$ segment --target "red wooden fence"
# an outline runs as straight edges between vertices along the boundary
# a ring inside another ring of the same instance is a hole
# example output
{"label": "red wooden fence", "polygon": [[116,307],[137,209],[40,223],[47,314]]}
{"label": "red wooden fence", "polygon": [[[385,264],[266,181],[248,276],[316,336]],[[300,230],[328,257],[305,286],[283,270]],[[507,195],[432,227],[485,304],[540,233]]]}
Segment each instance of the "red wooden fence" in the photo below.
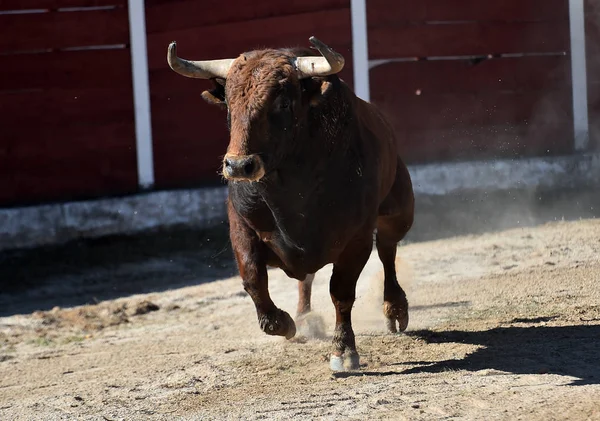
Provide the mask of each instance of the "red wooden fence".
{"label": "red wooden fence", "polygon": [[600,150],[600,3],[596,0],[585,0],[585,12],[587,59],[588,91],[588,99],[590,130],[590,144],[592,149]]}
{"label": "red wooden fence", "polygon": [[[35,13],[0,14],[0,117],[0,205],[74,199],[131,192],[137,189],[134,122],[130,63],[128,18],[126,0],[0,0],[0,11],[28,9],[40,9]],[[107,6],[101,10],[85,8]]]}
{"label": "red wooden fence", "polygon": [[[367,0],[369,54],[374,66],[370,72],[371,100],[382,108],[395,127],[408,163],[488,158],[556,155],[573,151],[568,0],[509,0],[498,2],[475,0]],[[137,191],[135,140],[127,0],[0,0],[0,10],[43,9],[38,13],[0,15],[0,206],[126,193]],[[296,0],[269,2],[202,0],[146,0],[146,21],[156,188],[174,188],[218,182],[220,161],[228,142],[225,113],[199,98],[210,82],[182,78],[166,66],[167,43],[176,39],[180,56],[195,59],[235,57],[244,51],[261,47],[308,46],[308,36],[315,35],[345,55],[347,63],[341,77],[353,84],[350,0]],[[600,146],[600,9],[593,0],[586,0],[590,117],[592,143]]]}
{"label": "red wooden fence", "polygon": [[[370,73],[371,101],[381,106],[392,122],[403,146],[403,154],[410,163],[448,160],[552,155],[570,152],[573,148],[570,78],[568,0],[509,0],[501,2],[484,2],[476,0],[426,0],[419,2],[404,0],[395,2],[393,8],[385,0],[367,0],[370,59],[410,58],[420,61],[393,62],[375,67]],[[502,57],[485,59],[489,55]],[[443,55],[445,60],[435,60]]]}

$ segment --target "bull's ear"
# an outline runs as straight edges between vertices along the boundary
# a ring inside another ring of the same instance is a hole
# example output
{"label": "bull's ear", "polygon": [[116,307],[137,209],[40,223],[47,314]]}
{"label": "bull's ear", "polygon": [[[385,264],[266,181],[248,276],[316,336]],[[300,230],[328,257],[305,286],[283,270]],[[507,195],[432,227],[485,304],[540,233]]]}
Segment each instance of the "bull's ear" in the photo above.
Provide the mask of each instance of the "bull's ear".
{"label": "bull's ear", "polygon": [[207,103],[217,105],[224,109],[226,108],[225,95],[225,79],[212,79],[213,87],[211,90],[207,90],[202,92],[201,96]]}
{"label": "bull's ear", "polygon": [[310,106],[315,107],[319,105],[327,96],[331,91],[333,86],[331,82],[324,78],[320,77],[305,79],[303,82],[305,94],[307,96],[308,102]]}

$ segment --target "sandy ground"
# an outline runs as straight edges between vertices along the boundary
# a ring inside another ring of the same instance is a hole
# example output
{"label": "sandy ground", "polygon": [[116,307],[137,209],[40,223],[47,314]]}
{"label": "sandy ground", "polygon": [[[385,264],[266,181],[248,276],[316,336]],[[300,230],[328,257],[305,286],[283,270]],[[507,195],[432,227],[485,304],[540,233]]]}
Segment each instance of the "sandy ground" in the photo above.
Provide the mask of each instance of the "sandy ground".
{"label": "sandy ground", "polygon": [[[88,419],[92,420],[255,419],[297,420],[310,419],[511,420],[600,419],[600,220],[590,219],[405,245],[399,248],[399,273],[410,300],[411,318],[407,334],[387,335],[381,308],[381,266],[374,253],[362,274],[353,317],[362,366],[359,372],[331,374],[327,361],[333,322],[333,308],[328,295],[329,266],[318,273],[314,287],[314,312],[308,322],[313,329],[290,341],[264,335],[259,329],[251,300],[243,291],[238,277],[209,282],[232,268],[185,271],[191,255],[180,256],[175,267],[152,258],[136,265],[122,263],[104,271],[95,267],[74,275],[54,274],[54,280],[38,288],[19,288],[18,281],[0,300],[3,316],[0,320],[0,420]],[[293,315],[297,296],[295,282],[273,269],[270,282],[273,301]],[[63,285],[76,283],[78,288],[93,289],[101,299],[97,304],[44,308],[43,302],[77,303],[73,288],[61,299],[48,300]],[[128,272],[153,287],[171,276],[171,289],[136,295],[125,295]],[[106,284],[122,298],[109,299]]]}

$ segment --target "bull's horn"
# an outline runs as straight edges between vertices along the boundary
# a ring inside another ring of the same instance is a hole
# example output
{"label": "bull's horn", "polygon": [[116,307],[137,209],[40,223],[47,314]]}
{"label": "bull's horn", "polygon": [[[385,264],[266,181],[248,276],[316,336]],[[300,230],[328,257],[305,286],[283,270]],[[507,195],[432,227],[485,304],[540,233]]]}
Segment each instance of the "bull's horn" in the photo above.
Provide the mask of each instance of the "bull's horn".
{"label": "bull's horn", "polygon": [[204,61],[190,61],[178,57],[176,51],[176,42],[171,42],[168,48],[167,60],[171,69],[180,74],[187,77],[204,79],[221,78],[226,79],[229,70],[234,59],[227,59]]}
{"label": "bull's horn", "polygon": [[344,57],[313,36],[308,39],[322,55],[322,57],[315,56],[301,57],[296,57],[296,66],[299,78],[307,78],[313,76],[325,76],[338,73],[343,69],[345,62]]}

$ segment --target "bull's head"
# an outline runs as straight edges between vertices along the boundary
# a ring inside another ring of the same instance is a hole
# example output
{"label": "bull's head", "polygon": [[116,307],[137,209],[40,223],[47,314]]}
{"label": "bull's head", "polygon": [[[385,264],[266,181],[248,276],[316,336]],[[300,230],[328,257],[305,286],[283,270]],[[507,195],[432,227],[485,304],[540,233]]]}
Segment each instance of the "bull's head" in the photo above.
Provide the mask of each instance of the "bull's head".
{"label": "bull's head", "polygon": [[230,132],[230,142],[223,163],[223,174],[227,179],[237,181],[259,181],[265,174],[278,146],[293,138],[298,128],[298,122],[303,120],[310,107],[316,106],[332,85],[323,77],[338,73],[344,67],[344,57],[314,37],[309,40],[323,56],[302,56],[290,50],[262,50],[245,53],[236,59],[228,59],[205,61],[189,61],[177,57],[175,41],[169,45],[167,59],[170,66],[175,72],[187,77],[213,80],[215,87],[210,91],[204,91],[202,95],[207,102],[227,107]]}

